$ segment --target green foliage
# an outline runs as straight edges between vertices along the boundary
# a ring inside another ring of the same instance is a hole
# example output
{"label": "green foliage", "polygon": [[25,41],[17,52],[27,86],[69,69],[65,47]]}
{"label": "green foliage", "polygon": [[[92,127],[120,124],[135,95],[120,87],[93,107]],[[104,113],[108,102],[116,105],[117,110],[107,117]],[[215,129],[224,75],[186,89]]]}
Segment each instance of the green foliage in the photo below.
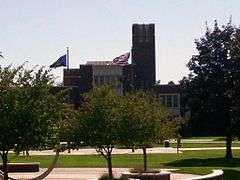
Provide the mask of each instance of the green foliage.
{"label": "green foliage", "polygon": [[176,131],[176,127],[174,121],[171,122],[170,115],[163,106],[161,106],[158,100],[153,96],[144,92],[135,92],[131,94],[127,94],[121,98],[121,105],[119,109],[120,119],[121,117],[120,124],[120,131],[119,136],[122,144],[126,145],[127,147],[138,148],[142,148],[143,152],[144,166],[144,171],[147,171],[147,154],[146,148],[151,147],[151,145],[160,141],[173,137]]}
{"label": "green foliage", "polygon": [[102,148],[103,146],[107,146],[111,147],[115,145],[115,144],[119,142],[118,133],[118,120],[117,107],[119,107],[119,100],[118,102],[119,97],[116,96],[109,87],[104,87],[100,88],[94,88],[93,91],[84,95],[84,99],[79,114],[78,122],[76,130],[76,139],[80,144],[83,140],[87,145],[95,146],[98,148]]}
{"label": "green foliage", "polygon": [[239,116],[240,112],[240,95],[239,91],[240,85],[240,58],[239,54],[240,50],[239,46],[240,44],[240,30],[229,23],[221,28],[220,29],[216,21],[213,30],[207,29],[205,36],[196,42],[196,47],[198,51],[198,55],[193,56],[188,65],[190,72],[189,79],[186,84],[187,90],[187,97],[189,100],[188,104],[191,110],[191,124],[193,132],[198,132],[198,135],[205,135],[201,133],[204,132],[208,135],[225,135],[227,144],[226,149],[226,158],[232,158],[231,151],[231,146],[232,136],[239,133],[239,128],[240,120]]}
{"label": "green foliage", "polygon": [[18,67],[5,67],[7,68],[0,67],[0,127],[1,131],[0,140],[0,151],[7,151],[16,147],[18,151],[23,150],[43,148],[54,145],[59,141],[57,134],[58,129],[57,122],[61,116],[62,103],[59,101],[61,97],[50,94],[49,89],[52,84],[53,86],[53,78],[49,71],[42,68],[35,70],[36,69],[29,70],[25,69],[23,65]]}
{"label": "green foliage", "polygon": [[0,127],[1,131],[0,140],[0,151],[7,151],[15,147],[16,145],[20,148],[36,148],[44,145],[52,136],[51,134],[55,132],[54,126],[55,116],[56,115],[55,108],[56,102],[55,97],[49,95],[49,87],[53,82],[52,76],[49,75],[49,71],[42,69],[42,68],[36,71],[23,69],[25,68],[22,66],[15,68],[10,67],[4,68],[0,67]]}
{"label": "green foliage", "polygon": [[168,114],[165,108],[160,105],[154,97],[147,94],[143,92],[136,92],[131,94],[127,94],[121,98],[121,105],[119,109],[119,113],[121,118],[120,125],[120,131],[119,135],[121,139],[121,143],[126,145],[128,147],[137,147],[141,148],[150,146],[153,143],[157,142],[161,139],[166,138],[165,133],[167,121]]}
{"label": "green foliage", "polygon": [[[74,137],[74,127],[75,127],[78,115],[77,111],[73,106],[73,105],[66,103],[61,103],[58,108],[59,113],[60,113],[58,121],[56,122],[57,130],[57,137],[58,137],[60,142],[67,142],[66,148],[69,149],[74,148],[74,145],[72,141]],[[62,148],[64,148],[63,146]]]}
{"label": "green foliage", "polygon": [[82,106],[79,112],[79,116],[78,120],[76,124],[74,139],[75,145],[80,146],[82,142],[86,145],[89,145],[96,148],[97,152],[101,154],[107,161],[110,179],[113,179],[112,172],[112,162],[111,157],[112,151],[115,145],[119,143],[119,116],[118,112],[119,102],[120,97],[114,94],[114,93],[110,87],[103,87],[99,88],[95,88],[90,92],[84,95]]}
{"label": "green foliage", "polygon": [[15,68],[10,66],[5,68],[0,66],[0,127],[1,131],[0,138],[0,152],[3,162],[4,179],[8,179],[7,165],[8,161],[8,153],[10,149],[14,149],[18,152],[24,150],[44,148],[56,145],[59,140],[57,136],[58,127],[56,126],[57,122],[60,117],[60,104],[56,96],[50,94],[49,88],[53,83],[53,78],[49,71],[42,68],[35,70],[36,69],[29,70],[25,69],[24,65]]}
{"label": "green foliage", "polygon": [[[164,139],[172,137],[176,130],[175,123],[169,121],[169,114],[164,107],[160,105],[156,98],[143,92],[136,92],[133,94],[126,94],[122,96],[118,96],[112,91],[110,87],[102,87],[100,88],[94,88],[92,92],[85,94],[82,106],[79,113],[79,116],[75,131],[75,138],[74,142],[79,146],[83,141],[85,144],[96,148],[97,152],[104,156],[108,163],[109,171],[109,175],[111,178],[111,168],[112,164],[111,159],[111,154],[115,145],[124,145],[128,147],[136,147],[145,149],[154,143]],[[146,153],[143,154],[146,160]]]}
{"label": "green foliage", "polygon": [[239,105],[239,99],[240,75],[239,71],[240,67],[239,48],[239,30],[229,23],[221,28],[218,25],[216,21],[212,31],[208,27],[204,37],[196,41],[196,47],[198,51],[198,54],[192,57],[188,64],[189,69],[191,73],[187,82],[186,80],[188,104],[191,109],[191,113],[192,117],[190,122],[194,132],[199,133],[196,135],[203,135],[204,132],[210,135],[222,135],[228,133],[225,131],[233,131],[232,127],[236,124],[231,122],[235,121],[232,116],[234,111]]}

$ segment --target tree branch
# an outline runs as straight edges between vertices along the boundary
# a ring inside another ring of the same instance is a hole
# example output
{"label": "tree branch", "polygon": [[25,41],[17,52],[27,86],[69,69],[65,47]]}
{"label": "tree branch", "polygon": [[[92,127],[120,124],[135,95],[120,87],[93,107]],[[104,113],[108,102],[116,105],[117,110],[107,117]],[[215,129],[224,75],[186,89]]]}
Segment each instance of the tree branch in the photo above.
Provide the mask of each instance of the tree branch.
{"label": "tree branch", "polygon": [[107,158],[107,157],[102,150],[105,148],[96,148],[96,151],[102,155],[106,160]]}

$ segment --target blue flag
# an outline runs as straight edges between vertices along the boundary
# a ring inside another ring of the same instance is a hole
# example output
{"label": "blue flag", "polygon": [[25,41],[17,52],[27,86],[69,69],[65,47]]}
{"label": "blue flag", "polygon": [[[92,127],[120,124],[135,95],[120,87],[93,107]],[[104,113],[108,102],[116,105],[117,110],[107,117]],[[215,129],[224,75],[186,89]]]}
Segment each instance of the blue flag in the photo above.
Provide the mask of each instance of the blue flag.
{"label": "blue flag", "polygon": [[56,68],[62,66],[66,67],[67,58],[66,54],[62,56],[58,59],[58,60],[51,65],[50,64],[50,68]]}

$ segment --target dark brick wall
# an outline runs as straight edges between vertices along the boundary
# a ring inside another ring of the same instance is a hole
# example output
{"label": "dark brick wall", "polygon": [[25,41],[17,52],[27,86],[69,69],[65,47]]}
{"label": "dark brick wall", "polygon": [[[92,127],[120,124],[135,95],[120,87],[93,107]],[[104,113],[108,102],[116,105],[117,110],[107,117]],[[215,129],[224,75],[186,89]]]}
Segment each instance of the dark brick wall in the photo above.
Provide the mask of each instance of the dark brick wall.
{"label": "dark brick wall", "polygon": [[89,92],[92,88],[92,66],[86,65],[80,65],[80,68],[78,69],[64,69],[63,78],[63,87],[59,86],[60,87],[53,87],[51,88],[54,93],[54,91],[57,92],[63,90],[69,89],[69,101],[74,104],[75,104],[76,108],[80,106],[82,97],[81,96],[82,93]]}
{"label": "dark brick wall", "polygon": [[126,93],[124,92],[129,92],[133,90],[134,90],[134,85],[133,78],[134,76],[133,71],[133,67],[130,63],[129,65],[123,66],[123,75],[122,79],[123,87],[123,92]]}
{"label": "dark brick wall", "polygon": [[92,89],[92,66],[86,65],[80,65],[80,68],[78,69],[64,69],[63,78],[63,82],[64,86],[75,86],[79,87],[81,93],[82,92],[87,92]]}
{"label": "dark brick wall", "polygon": [[80,81],[78,86],[79,86],[81,93],[90,91],[93,87],[92,88],[93,75],[92,66],[90,65],[80,65]]}
{"label": "dark brick wall", "polygon": [[80,74],[81,76],[81,72],[80,69],[64,69],[63,74],[63,85],[66,86],[79,86],[81,79],[79,78],[81,78]]}
{"label": "dark brick wall", "polygon": [[155,83],[155,32],[155,28],[154,24],[133,24],[132,29],[132,62],[134,66],[134,85],[136,89],[145,89],[147,90],[152,88]]}

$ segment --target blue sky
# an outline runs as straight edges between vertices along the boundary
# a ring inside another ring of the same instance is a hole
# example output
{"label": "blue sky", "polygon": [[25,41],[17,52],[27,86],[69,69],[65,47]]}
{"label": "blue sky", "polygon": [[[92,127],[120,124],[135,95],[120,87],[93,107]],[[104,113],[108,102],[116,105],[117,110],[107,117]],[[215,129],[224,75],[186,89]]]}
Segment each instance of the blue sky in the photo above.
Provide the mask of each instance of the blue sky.
{"label": "blue sky", "polygon": [[[75,68],[89,60],[111,60],[115,57],[131,50],[131,25],[134,23],[156,23],[156,61],[157,79],[164,83],[172,80],[176,82],[189,73],[186,64],[193,54],[196,53],[195,49],[194,40],[204,35],[206,20],[211,28],[215,19],[221,24],[226,24],[229,20],[229,18],[232,14],[232,22],[236,25],[240,25],[240,0],[94,0],[90,1],[80,0],[0,0],[0,49],[5,57],[0,64],[5,65],[12,64],[17,65],[29,60],[28,66],[48,66],[65,53],[67,45],[70,47],[70,67]],[[60,80],[62,75],[62,67],[52,71]]]}

